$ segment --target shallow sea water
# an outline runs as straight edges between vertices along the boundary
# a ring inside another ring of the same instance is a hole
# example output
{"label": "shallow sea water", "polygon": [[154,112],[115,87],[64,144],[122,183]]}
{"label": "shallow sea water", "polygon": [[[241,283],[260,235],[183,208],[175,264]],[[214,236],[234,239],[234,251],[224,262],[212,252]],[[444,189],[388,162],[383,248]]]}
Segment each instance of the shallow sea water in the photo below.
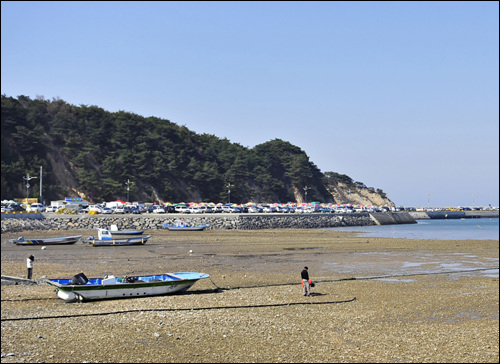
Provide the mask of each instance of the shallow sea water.
{"label": "shallow sea water", "polygon": [[358,232],[367,237],[379,237],[396,238],[419,239],[450,240],[499,240],[499,218],[485,218],[483,219],[437,219],[417,220],[417,224],[406,224],[374,226],[352,227],[328,228],[330,230]]}
{"label": "shallow sea water", "polygon": [[[350,256],[345,256],[335,262],[325,262],[328,271],[350,274],[358,278],[375,278],[390,282],[404,282],[411,279],[411,275],[426,274],[444,274],[451,273],[450,278],[466,275],[476,275],[494,278],[499,278],[499,258],[482,259],[472,254],[430,254],[410,255],[406,253],[387,252],[356,253],[356,260],[351,260]],[[442,240],[499,240],[499,218],[489,219],[418,220],[416,224],[373,226],[336,228],[329,228],[328,230],[359,232],[360,236],[367,237]]]}

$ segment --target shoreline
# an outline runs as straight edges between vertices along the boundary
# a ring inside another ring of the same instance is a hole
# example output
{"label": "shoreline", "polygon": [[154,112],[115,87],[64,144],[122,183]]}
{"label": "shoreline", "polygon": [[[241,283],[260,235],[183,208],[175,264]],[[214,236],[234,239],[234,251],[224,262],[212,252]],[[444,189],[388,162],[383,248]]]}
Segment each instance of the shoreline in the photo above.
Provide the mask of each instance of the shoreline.
{"label": "shoreline", "polygon": [[[22,247],[8,243],[7,239],[19,236],[18,232],[2,234],[2,275],[25,276],[25,259],[28,254],[35,254],[34,277],[69,277],[82,271],[89,277],[111,274],[135,274],[180,271],[198,271],[211,274],[210,279],[200,281],[184,294],[177,295],[68,304],[57,298],[50,286],[2,286],[2,362],[22,361],[49,362],[268,362],[498,362],[498,241],[439,241],[357,237],[353,234],[317,229],[269,229],[252,231],[218,230],[190,232],[145,231],[155,236],[142,247],[93,247],[79,243],[64,247]],[[309,266],[311,277],[317,284],[311,297],[301,296],[300,271],[304,265]],[[493,277],[478,269],[496,267],[497,275]],[[65,231],[44,231],[39,234],[64,236]]]}

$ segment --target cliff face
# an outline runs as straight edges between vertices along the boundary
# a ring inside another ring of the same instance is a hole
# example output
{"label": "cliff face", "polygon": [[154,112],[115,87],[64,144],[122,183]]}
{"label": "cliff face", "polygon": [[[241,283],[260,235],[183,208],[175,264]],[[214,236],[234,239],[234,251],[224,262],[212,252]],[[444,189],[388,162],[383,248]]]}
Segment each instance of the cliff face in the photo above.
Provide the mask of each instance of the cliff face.
{"label": "cliff face", "polygon": [[329,191],[334,198],[336,204],[366,205],[395,207],[395,204],[391,200],[377,192],[373,192],[370,188],[352,185],[341,182],[337,182],[329,185]]}

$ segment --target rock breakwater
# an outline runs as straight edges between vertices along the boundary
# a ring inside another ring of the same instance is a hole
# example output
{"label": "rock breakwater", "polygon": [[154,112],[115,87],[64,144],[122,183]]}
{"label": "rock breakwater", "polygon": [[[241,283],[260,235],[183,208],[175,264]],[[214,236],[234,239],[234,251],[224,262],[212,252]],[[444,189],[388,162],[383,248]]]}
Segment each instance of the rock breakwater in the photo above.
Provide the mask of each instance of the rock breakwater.
{"label": "rock breakwater", "polygon": [[163,224],[172,224],[181,218],[188,224],[210,224],[212,229],[223,230],[252,230],[286,228],[304,228],[308,229],[315,228],[376,225],[368,213],[341,215],[310,214],[304,215],[284,215],[280,214],[262,215],[205,215],[201,216],[181,215],[152,216],[148,215],[120,216],[82,215],[61,215],[45,216],[40,219],[21,218],[17,219],[2,219],[1,224],[1,232],[13,232],[39,230],[95,230],[99,228],[108,228],[112,225],[117,225],[119,229],[159,230],[164,229]]}

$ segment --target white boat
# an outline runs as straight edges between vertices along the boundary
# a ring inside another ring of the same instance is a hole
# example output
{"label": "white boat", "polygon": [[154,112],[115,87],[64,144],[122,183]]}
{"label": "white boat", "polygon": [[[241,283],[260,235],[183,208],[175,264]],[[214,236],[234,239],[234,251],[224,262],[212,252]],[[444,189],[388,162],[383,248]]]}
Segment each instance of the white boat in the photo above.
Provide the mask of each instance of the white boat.
{"label": "white boat", "polygon": [[117,225],[111,225],[109,230],[111,233],[111,235],[142,235],[144,232],[144,230],[122,230],[118,229]]}
{"label": "white boat", "polygon": [[94,236],[90,236],[87,240],[91,246],[117,246],[138,245],[142,245],[146,243],[148,239],[152,237],[152,235],[142,236],[144,235],[137,235],[128,237],[126,236],[121,236],[118,238],[112,234],[110,230],[106,229],[98,229],[98,239],[95,239]]}
{"label": "white boat", "polygon": [[17,245],[56,245],[73,244],[77,242],[83,235],[78,235],[76,236],[57,237],[49,238],[25,238],[22,236],[16,239],[9,239],[9,241]]}
{"label": "white boat", "polygon": [[103,278],[87,278],[82,272],[70,279],[46,279],[46,283],[57,288],[56,292],[58,297],[67,302],[98,300],[120,298],[128,298],[163,295],[182,292],[188,289],[201,279],[209,278],[210,274],[194,272],[178,272],[153,275],[123,277],[107,276]]}

